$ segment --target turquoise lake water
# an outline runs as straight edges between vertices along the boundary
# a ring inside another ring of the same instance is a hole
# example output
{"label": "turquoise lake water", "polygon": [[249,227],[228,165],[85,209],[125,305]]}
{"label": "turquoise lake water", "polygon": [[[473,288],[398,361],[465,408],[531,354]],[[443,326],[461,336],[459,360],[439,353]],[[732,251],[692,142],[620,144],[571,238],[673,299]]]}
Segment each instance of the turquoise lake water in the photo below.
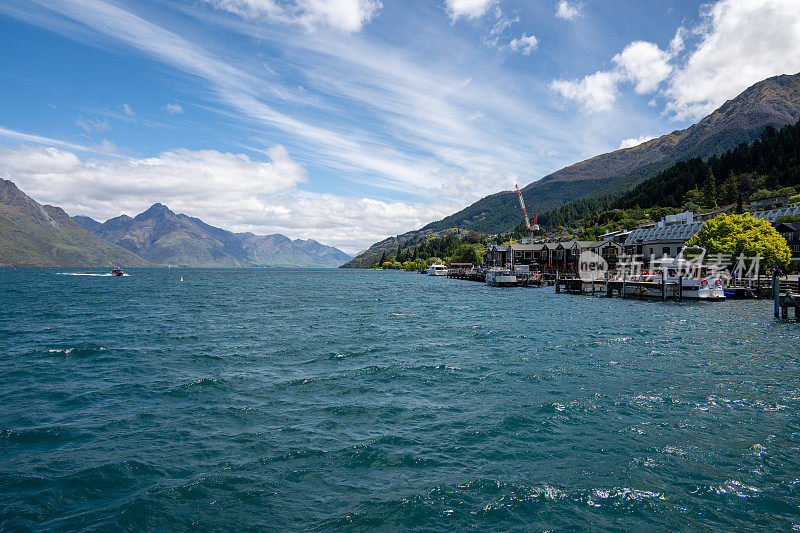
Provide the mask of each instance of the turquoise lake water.
{"label": "turquoise lake water", "polygon": [[124,278],[62,275],[58,272],[98,272],[86,269],[0,269],[0,530],[388,530],[463,531],[573,529],[642,531],[763,529],[800,530],[800,324],[772,319],[772,302],[666,303],[555,294],[553,289],[498,289],[475,283],[389,271],[211,270],[139,269]]}

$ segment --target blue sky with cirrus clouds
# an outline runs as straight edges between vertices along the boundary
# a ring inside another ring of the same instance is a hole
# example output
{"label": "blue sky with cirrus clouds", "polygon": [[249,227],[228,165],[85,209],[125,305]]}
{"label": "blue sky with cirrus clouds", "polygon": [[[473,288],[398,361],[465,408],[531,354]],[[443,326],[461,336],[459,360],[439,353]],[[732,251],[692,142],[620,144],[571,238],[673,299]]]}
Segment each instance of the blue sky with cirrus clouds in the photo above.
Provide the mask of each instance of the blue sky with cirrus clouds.
{"label": "blue sky with cirrus clouds", "polygon": [[6,103],[0,110],[0,176],[11,179],[37,200],[62,206],[71,214],[85,214],[101,220],[123,213],[134,215],[156,201],[231,230],[314,238],[353,253],[382,238],[416,228],[455,211],[485,195],[531,182],[574,162],[686,127],[753,83],[771,75],[800,72],[800,3],[793,0],[723,0],[706,4],[668,0],[661,2],[538,0],[163,0],[6,0],[0,6],[0,87]]}

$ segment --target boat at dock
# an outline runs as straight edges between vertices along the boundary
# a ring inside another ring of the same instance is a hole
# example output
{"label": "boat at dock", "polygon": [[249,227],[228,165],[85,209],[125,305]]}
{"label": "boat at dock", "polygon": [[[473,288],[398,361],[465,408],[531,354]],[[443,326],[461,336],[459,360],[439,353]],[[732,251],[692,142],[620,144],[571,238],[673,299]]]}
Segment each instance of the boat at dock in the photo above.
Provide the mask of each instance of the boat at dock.
{"label": "boat at dock", "polygon": [[448,267],[440,263],[436,263],[429,266],[426,270],[427,274],[433,276],[447,276],[448,272]]}
{"label": "boat at dock", "polygon": [[675,258],[665,257],[653,263],[653,270],[635,277],[627,278],[628,283],[624,283],[623,291],[625,296],[661,298],[663,286],[677,287],[681,298],[686,299],[709,300],[724,300],[726,296],[724,289],[724,276],[704,265],[698,264],[679,256]]}
{"label": "boat at dock", "polygon": [[517,287],[517,276],[510,269],[502,268],[491,268],[486,271],[485,280],[486,284],[490,286],[501,287]]}

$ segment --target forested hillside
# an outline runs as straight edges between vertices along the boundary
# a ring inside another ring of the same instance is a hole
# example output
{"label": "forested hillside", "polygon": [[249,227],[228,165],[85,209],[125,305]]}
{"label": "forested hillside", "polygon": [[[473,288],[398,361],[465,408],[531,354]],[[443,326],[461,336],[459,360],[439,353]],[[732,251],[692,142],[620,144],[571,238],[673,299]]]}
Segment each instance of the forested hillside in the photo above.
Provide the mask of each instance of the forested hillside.
{"label": "forested hillside", "polygon": [[[776,191],[782,188],[800,186],[800,122],[778,129],[767,127],[760,138],[751,143],[743,143],[719,156],[713,156],[707,159],[693,158],[673,165],[622,194],[613,194],[578,200],[540,215],[539,221],[546,231],[551,231],[560,226],[568,227],[599,212],[616,209],[663,207],[698,209],[735,204],[741,199],[743,203],[760,191]],[[515,231],[520,232],[523,228],[520,224]]]}
{"label": "forested hillside", "polygon": [[[636,146],[600,155],[564,168],[528,185],[522,189],[525,202],[532,210],[552,216],[556,226],[608,207],[609,200],[652,176],[673,167],[677,162],[723,154],[739,145],[759,138],[766,128],[794,124],[800,117],[800,74],[772,77],[755,84],[733,99],[728,101],[698,123],[683,130],[674,131]],[[343,266],[358,267],[374,266],[383,252],[392,250],[398,243],[452,228],[461,228],[492,234],[511,231],[521,220],[516,192],[504,191],[486,197],[458,212],[419,229],[374,244],[365,252]]]}

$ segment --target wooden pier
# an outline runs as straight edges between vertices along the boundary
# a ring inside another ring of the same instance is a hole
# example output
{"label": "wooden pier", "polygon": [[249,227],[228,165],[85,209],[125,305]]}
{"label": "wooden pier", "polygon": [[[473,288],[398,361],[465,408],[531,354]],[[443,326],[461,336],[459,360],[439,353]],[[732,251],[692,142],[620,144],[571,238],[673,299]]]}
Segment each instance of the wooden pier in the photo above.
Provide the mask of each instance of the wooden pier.
{"label": "wooden pier", "polygon": [[[448,270],[447,277],[457,279],[485,283],[486,271],[482,269],[476,269],[452,269]],[[540,287],[548,284],[547,280],[542,280],[538,274],[532,273],[528,274],[524,273],[517,273],[517,286],[522,287]]]}
{"label": "wooden pier", "polygon": [[611,280],[600,279],[587,281],[579,278],[558,278],[555,282],[556,293],[563,292],[571,294],[581,294],[604,295],[608,297],[613,297],[615,292],[621,298],[629,297],[668,300],[683,300],[683,288],[682,279],[678,282],[667,282],[663,279],[659,281],[649,281]]}
{"label": "wooden pier", "polygon": [[601,294],[606,292],[606,281],[602,280],[586,281],[579,278],[559,278],[555,280],[555,289],[556,293],[565,292],[571,294]]}
{"label": "wooden pier", "polygon": [[485,282],[485,271],[478,269],[449,269],[447,275],[447,277],[451,278],[479,282]]}

